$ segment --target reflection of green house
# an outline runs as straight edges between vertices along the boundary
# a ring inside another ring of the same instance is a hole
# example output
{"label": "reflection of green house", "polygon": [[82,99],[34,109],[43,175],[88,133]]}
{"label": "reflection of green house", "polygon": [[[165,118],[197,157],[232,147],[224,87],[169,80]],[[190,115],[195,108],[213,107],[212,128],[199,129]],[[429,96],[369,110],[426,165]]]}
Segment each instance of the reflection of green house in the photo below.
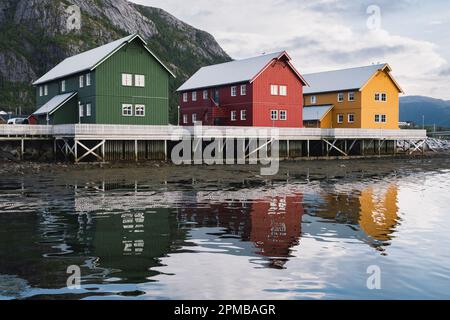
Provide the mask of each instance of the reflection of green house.
{"label": "reflection of green house", "polygon": [[185,240],[185,235],[179,230],[176,215],[170,213],[170,209],[154,209],[149,211],[137,211],[131,210],[126,213],[110,216],[106,219],[98,219],[95,224],[95,233],[92,237],[92,246],[91,255],[98,257],[98,267],[106,269],[116,273],[116,277],[129,282],[136,282],[145,281],[150,277],[154,276],[158,273],[150,269],[160,266],[159,260],[175,250],[176,243],[180,244]]}
{"label": "reflection of green house", "polygon": [[81,123],[86,124],[160,125],[168,125],[169,91],[169,79],[173,74],[148,48],[145,41],[138,35],[132,35],[86,52],[67,58],[35,82],[38,110],[32,115],[38,124],[70,124]]}

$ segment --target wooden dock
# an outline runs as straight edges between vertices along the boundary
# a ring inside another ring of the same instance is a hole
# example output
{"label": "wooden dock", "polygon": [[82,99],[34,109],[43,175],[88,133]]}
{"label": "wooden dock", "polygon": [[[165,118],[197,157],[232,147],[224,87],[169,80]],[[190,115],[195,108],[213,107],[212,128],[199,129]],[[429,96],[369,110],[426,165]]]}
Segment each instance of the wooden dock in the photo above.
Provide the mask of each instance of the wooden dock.
{"label": "wooden dock", "polygon": [[369,156],[374,155],[394,155],[400,153],[411,154],[425,151],[427,135],[425,130],[338,129],[283,128],[243,127],[214,127],[200,126],[190,127],[168,126],[90,125],[86,124],[77,124],[73,125],[0,125],[0,144],[5,142],[16,143],[22,158],[25,153],[29,141],[52,141],[55,157],[63,157],[67,160],[78,162],[85,161],[127,161],[168,160],[172,148],[182,140],[202,139],[202,147],[206,147],[208,141],[230,139],[242,140],[246,143],[252,139],[267,140],[266,148],[270,146],[275,139],[279,144],[279,158],[296,158]]}

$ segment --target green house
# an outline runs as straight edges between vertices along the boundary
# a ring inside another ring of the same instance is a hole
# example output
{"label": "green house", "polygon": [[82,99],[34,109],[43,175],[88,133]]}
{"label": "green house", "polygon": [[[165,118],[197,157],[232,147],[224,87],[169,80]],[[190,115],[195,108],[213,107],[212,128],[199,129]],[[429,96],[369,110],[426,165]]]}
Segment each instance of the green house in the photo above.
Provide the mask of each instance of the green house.
{"label": "green house", "polygon": [[148,49],[145,41],[138,35],[131,35],[124,38],[66,59],[35,82],[38,109],[32,116],[37,124],[105,124],[128,125],[167,125],[169,121],[169,79],[175,75]]}

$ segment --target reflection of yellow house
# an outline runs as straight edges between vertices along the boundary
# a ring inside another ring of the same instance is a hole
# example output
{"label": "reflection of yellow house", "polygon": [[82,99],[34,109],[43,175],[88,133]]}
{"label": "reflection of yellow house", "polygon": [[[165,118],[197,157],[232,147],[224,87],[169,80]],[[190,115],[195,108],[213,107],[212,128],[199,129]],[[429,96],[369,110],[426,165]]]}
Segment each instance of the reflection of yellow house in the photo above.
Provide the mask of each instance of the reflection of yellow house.
{"label": "reflection of yellow house", "polygon": [[359,223],[361,228],[366,234],[379,241],[386,241],[391,239],[391,235],[398,222],[398,187],[392,184],[387,190],[380,195],[372,188],[368,188],[362,191],[360,197],[360,219]]}
{"label": "reflection of yellow house", "polygon": [[[337,128],[391,129],[399,129],[399,93],[404,93],[391,74],[391,69],[388,63],[363,67],[304,75],[310,86],[304,88],[304,112],[307,116],[304,122],[304,127]],[[323,106],[327,109],[327,113],[323,113]]]}

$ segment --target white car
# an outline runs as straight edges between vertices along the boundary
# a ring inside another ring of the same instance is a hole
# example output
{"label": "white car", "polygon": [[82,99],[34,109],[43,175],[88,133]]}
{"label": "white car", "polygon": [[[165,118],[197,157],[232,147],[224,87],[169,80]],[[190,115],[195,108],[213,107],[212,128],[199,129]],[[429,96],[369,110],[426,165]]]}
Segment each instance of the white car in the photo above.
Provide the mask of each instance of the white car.
{"label": "white car", "polygon": [[11,118],[13,119],[9,119],[7,123],[9,125],[19,125],[24,124],[24,122],[28,119],[24,118]]}

